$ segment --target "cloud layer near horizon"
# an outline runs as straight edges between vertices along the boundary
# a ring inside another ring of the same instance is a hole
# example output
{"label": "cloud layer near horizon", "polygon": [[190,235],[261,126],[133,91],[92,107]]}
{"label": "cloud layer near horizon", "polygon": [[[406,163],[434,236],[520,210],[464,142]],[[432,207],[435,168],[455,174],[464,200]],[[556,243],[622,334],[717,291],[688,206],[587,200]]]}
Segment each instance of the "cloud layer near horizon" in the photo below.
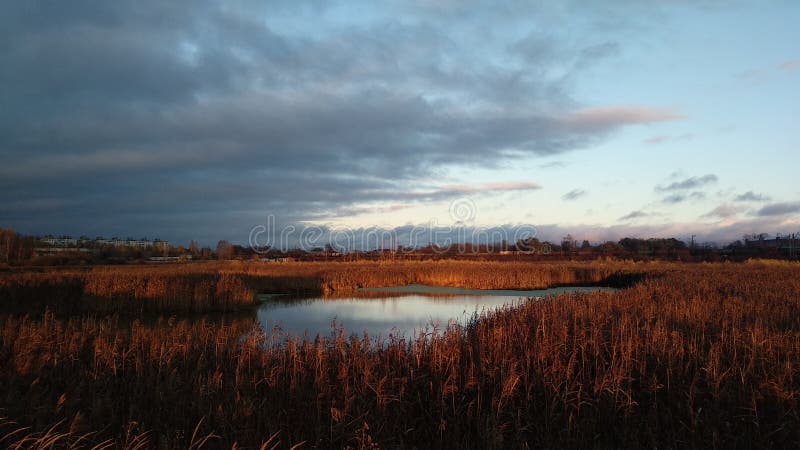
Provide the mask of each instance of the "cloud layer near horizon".
{"label": "cloud layer near horizon", "polygon": [[[492,2],[413,2],[382,7],[332,2],[175,2],[122,0],[115,2],[10,2],[0,8],[0,215],[6,224],[33,233],[149,234],[180,241],[191,238],[243,240],[249,228],[271,213],[293,223],[388,211],[460,197],[546,190],[535,177],[494,182],[446,179],[447,172],[462,169],[490,170],[526,159],[553,157],[600,145],[624,128],[684,120],[686,114],[674,106],[625,101],[618,104],[584,104],[574,91],[580,74],[623,53],[624,44],[597,30],[629,26],[630,11],[658,18],[660,7],[619,0],[597,8],[578,1],[554,5],[513,2],[499,7]],[[718,180],[710,173],[657,187],[666,203],[678,203]],[[791,205],[764,205],[757,215],[770,216],[794,210]],[[576,19],[590,24],[579,33],[552,25]],[[564,200],[579,201],[588,191],[579,188],[562,196]],[[760,201],[768,198],[748,191],[739,201]],[[556,169],[565,163],[550,160],[539,167]],[[657,217],[651,211],[626,218]]]}
{"label": "cloud layer near horizon", "polygon": [[[217,2],[74,2],[55,4],[35,1],[5,4],[0,15],[0,84],[4,85],[0,121],[0,215],[32,232],[72,227],[84,220],[114,230],[153,224],[145,229],[207,227],[205,234],[274,211],[298,220],[367,202],[447,196],[446,188],[429,181],[447,167],[492,166],[521,157],[562,153],[592,145],[621,127],[677,119],[678,111],[641,105],[612,105],[584,109],[569,95],[569,74],[618,51],[618,44],[605,41],[567,49],[559,41],[527,39],[508,47],[508,64],[498,65],[458,37],[471,30],[473,15],[450,17],[455,11],[409,8],[401,13],[412,20],[379,19],[338,25],[321,5],[280,3],[267,6],[243,2],[221,7]],[[293,33],[281,25],[293,17],[321,20],[320,28]]]}

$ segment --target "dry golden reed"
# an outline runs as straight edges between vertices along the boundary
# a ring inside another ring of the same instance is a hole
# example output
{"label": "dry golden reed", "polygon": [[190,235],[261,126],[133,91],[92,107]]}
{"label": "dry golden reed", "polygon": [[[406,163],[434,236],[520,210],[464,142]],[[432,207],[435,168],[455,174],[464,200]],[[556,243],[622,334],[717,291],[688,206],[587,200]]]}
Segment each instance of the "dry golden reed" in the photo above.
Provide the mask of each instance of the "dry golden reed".
{"label": "dry golden reed", "polygon": [[[56,423],[69,424],[71,436],[87,436],[86,443],[111,442],[118,448],[128,448],[131,437],[146,433],[147,445],[157,448],[189,447],[202,435],[208,448],[255,448],[267,441],[285,448],[304,442],[302,448],[561,448],[797,448],[800,444],[800,266],[793,264],[638,265],[638,271],[651,274],[633,287],[613,293],[594,293],[532,301],[479,316],[464,327],[451,326],[430,336],[372,343],[368,336],[349,336],[339,329],[323,339],[287,341],[283,347],[268,346],[269,334],[254,329],[251,321],[224,323],[172,321],[153,327],[89,317],[60,321],[48,314],[34,318],[9,316],[0,324],[0,415],[41,437]],[[436,275],[435,266],[429,279],[459,281],[459,275]],[[399,278],[402,266],[379,281]],[[17,429],[0,425],[0,433]],[[559,266],[544,269],[560,273]]]}
{"label": "dry golden reed", "polygon": [[249,263],[233,262],[158,266],[120,266],[5,274],[0,275],[0,307],[20,311],[41,312],[46,308],[62,313],[97,312],[204,312],[237,310],[256,303],[256,294],[262,292],[332,292],[351,291],[360,287],[398,286],[414,283],[482,289],[534,289],[560,285],[591,284],[607,281],[614,282],[620,277],[638,270],[636,264],[616,263],[579,263],[541,264],[506,262],[475,262],[461,261],[302,263]]}

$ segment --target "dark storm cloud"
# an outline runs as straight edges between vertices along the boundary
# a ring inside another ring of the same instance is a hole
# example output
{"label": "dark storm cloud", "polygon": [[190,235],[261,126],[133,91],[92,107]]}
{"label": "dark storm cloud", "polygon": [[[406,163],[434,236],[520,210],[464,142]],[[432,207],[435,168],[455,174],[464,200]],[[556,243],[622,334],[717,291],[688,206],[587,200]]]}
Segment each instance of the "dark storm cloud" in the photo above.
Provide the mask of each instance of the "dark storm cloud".
{"label": "dark storm cloud", "polygon": [[[520,157],[557,154],[592,145],[623,126],[678,119],[679,113],[640,106],[580,109],[570,95],[567,83],[520,65],[501,66],[488,62],[441,24],[442,10],[407,21],[384,19],[341,26],[305,26],[300,33],[282,30],[278,18],[308,18],[309,24],[324,23],[326,8],[322,3],[192,2],[132,1],[100,2],[26,2],[5,2],[0,11],[0,215],[12,225],[30,232],[114,233],[133,228],[175,239],[182,230],[234,238],[267,212],[278,212],[288,220],[302,220],[363,202],[405,200],[419,192],[435,192],[443,188],[420,183],[451,166],[489,167]],[[544,68],[568,65],[577,71],[591,60],[613,56],[619,49],[617,42],[601,41],[566,51],[547,39],[525,50],[525,63],[540,62]],[[476,19],[468,9],[446,19],[453,28]]]}

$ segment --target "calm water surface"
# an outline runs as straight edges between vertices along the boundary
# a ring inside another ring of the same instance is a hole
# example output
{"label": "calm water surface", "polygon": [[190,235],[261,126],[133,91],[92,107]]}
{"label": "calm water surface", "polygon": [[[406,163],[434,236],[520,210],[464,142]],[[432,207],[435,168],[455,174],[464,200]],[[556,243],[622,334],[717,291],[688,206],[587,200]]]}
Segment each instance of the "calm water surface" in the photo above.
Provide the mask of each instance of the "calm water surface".
{"label": "calm water surface", "polygon": [[411,337],[420,332],[431,332],[436,325],[440,330],[452,321],[464,324],[476,313],[523,301],[528,298],[539,298],[556,294],[614,290],[606,287],[563,287],[544,290],[517,291],[513,290],[480,290],[412,285],[400,287],[363,289],[349,297],[315,297],[299,299],[290,299],[279,296],[261,296],[262,304],[258,310],[258,320],[267,332],[277,331],[282,335],[303,336],[330,335],[333,320],[349,334],[361,334],[366,332],[373,337],[405,336]]}

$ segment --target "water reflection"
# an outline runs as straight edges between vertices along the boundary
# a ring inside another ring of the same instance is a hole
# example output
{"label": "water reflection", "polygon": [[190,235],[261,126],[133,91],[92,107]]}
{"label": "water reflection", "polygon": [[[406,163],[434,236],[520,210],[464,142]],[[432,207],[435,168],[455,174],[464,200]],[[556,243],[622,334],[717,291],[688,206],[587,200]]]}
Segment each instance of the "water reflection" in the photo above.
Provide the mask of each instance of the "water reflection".
{"label": "water reflection", "polygon": [[486,291],[413,285],[401,287],[364,289],[360,292],[344,297],[330,297],[290,298],[278,296],[262,297],[262,303],[257,312],[258,319],[264,330],[270,333],[278,329],[281,335],[304,336],[330,336],[332,320],[345,329],[347,333],[361,334],[366,331],[372,337],[412,337],[421,331],[431,331],[435,325],[442,329],[451,321],[464,324],[475,314],[527,299],[572,292],[584,292],[610,289],[598,287],[571,287],[529,291],[512,291],[502,290]]}

